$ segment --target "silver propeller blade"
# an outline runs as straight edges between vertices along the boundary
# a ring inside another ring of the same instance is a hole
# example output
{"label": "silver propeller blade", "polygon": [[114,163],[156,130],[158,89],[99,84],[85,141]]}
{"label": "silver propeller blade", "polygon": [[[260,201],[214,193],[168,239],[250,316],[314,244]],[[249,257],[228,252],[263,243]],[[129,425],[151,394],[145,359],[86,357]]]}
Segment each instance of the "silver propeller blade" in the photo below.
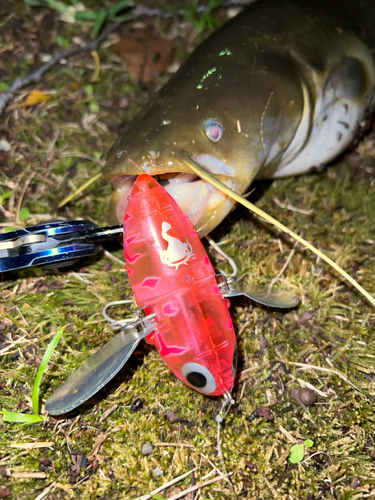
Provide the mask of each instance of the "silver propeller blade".
{"label": "silver propeller blade", "polygon": [[90,357],[70,376],[64,384],[60,386],[46,402],[45,407],[48,413],[55,416],[71,411],[86,401],[107,384],[120,370],[125,364],[141,340],[153,331],[154,326],[150,324],[140,331],[137,330],[138,322],[128,327],[129,329],[122,331]]}
{"label": "silver propeller blade", "polygon": [[229,298],[243,295],[258,303],[274,308],[287,309],[296,307],[300,301],[299,297],[290,292],[283,290],[269,290],[266,288],[257,288],[254,286],[235,282],[235,285],[228,280],[227,284],[227,290],[223,289],[222,290],[223,295]]}

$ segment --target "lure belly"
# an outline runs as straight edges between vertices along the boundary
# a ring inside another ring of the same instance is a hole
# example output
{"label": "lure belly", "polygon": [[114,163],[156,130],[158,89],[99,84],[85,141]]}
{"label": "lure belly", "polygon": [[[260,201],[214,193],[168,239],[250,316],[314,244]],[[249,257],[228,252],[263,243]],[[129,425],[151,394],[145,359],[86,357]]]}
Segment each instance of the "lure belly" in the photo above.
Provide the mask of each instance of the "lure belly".
{"label": "lure belly", "polygon": [[155,346],[166,364],[178,378],[196,390],[205,394],[220,395],[230,391],[233,386],[237,363],[235,334],[228,309],[229,301],[222,296],[215,276],[215,272],[197,233],[189,220],[166,190],[147,174],[142,174],[136,181],[131,192],[124,223],[124,251],[128,275],[135,298],[139,308],[144,308],[147,315],[155,314],[155,330],[146,337],[147,341]]}

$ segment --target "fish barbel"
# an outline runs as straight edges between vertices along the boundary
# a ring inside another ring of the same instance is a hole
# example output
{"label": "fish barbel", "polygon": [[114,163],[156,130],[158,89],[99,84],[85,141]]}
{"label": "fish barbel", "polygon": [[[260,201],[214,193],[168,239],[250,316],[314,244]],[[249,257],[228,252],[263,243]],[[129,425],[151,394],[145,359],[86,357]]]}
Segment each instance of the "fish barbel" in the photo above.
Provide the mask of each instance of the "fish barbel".
{"label": "fish barbel", "polygon": [[238,193],[244,193],[255,178],[274,178],[305,173],[315,166],[328,163],[345,150],[351,142],[374,94],[375,69],[370,47],[375,47],[375,1],[360,1],[328,2],[320,0],[261,0],[248,7],[200,44],[179,70],[149,103],[118,139],[109,152],[103,177],[115,187],[110,206],[110,220],[122,222],[131,188],[137,176],[145,172],[164,179],[164,186],[190,218],[200,236],[207,234],[231,211],[235,202],[197,177],[179,158],[182,153],[188,155]]}

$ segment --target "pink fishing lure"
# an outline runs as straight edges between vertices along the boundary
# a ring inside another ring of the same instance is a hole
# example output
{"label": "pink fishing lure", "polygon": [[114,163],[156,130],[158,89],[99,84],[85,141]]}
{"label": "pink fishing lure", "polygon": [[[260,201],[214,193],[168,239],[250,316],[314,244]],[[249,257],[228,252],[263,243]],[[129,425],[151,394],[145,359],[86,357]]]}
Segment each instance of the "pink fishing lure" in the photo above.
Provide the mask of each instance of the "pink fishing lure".
{"label": "pink fishing lure", "polygon": [[155,330],[145,338],[149,343],[155,345],[166,364],[178,378],[194,389],[204,394],[219,395],[230,392],[233,386],[237,366],[237,348],[235,334],[228,309],[230,304],[228,299],[224,298],[217,284],[214,270],[200,239],[190,221],[167,191],[153,178],[147,174],[141,174],[135,182],[129,200],[124,220],[124,252],[130,283],[139,308],[145,308],[145,314],[155,313]]}

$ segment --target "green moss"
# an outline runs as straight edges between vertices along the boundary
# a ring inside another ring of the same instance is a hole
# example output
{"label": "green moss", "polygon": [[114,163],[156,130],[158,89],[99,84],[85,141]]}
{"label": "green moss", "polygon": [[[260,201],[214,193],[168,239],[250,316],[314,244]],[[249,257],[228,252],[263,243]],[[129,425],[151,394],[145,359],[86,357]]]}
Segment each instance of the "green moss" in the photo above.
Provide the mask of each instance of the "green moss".
{"label": "green moss", "polygon": [[[299,310],[282,313],[255,306],[244,300],[232,300],[231,313],[239,336],[240,368],[246,371],[233,392],[237,403],[226,419],[222,432],[222,446],[226,467],[237,492],[248,498],[303,498],[309,493],[317,497],[329,484],[337,498],[357,498],[375,489],[374,440],[375,315],[373,309],[332,271],[300,247],[280,279],[303,298]],[[190,470],[192,463],[200,467],[196,474],[197,482],[213,469],[208,459],[221,469],[216,449],[217,428],[215,420],[222,402],[196,394],[173,376],[153,349],[142,343],[123,372],[77,413],[42,426],[20,427],[0,423],[0,464],[16,471],[37,471],[40,457],[48,457],[52,465],[46,469],[47,480],[0,478],[0,489],[11,484],[13,500],[35,498],[52,482],[59,484],[52,494],[57,498],[135,498]],[[74,155],[104,155],[116,137],[113,124],[131,120],[152,94],[140,88],[125,72],[110,47],[99,51],[103,67],[101,81],[93,85],[91,96],[83,88],[71,91],[72,82],[87,84],[92,73],[92,62],[87,54],[51,70],[37,89],[57,92],[53,99],[32,108],[19,108],[16,115],[10,109],[4,116],[4,123],[12,131],[16,155],[11,154],[3,172],[15,183],[15,212],[25,184],[30,179],[21,204],[30,209],[29,225],[40,221],[38,214],[48,214],[54,218],[88,217],[104,225],[110,189],[99,181],[65,209],[56,209],[60,200],[102,169],[98,163]],[[102,256],[77,264],[73,270],[44,272],[40,275],[31,270],[7,277],[0,287],[0,349],[10,347],[10,353],[1,355],[0,408],[27,412],[38,363],[53,333],[63,325],[68,324],[42,384],[41,395],[45,400],[76,367],[114,335],[99,313],[106,302],[132,297],[124,269],[117,263],[107,270],[108,259]],[[369,142],[349,158],[354,167],[343,161],[322,173],[255,185],[259,206],[327,252],[370,291],[375,294],[374,275],[375,270],[373,220],[375,208],[373,145]],[[222,247],[237,263],[243,277],[265,285],[280,272],[294,243],[242,209],[237,209],[214,233],[214,238],[228,240]],[[30,51],[33,34],[47,11],[26,8],[19,11],[25,39],[12,38],[14,54]],[[56,34],[71,40],[75,35],[86,41],[92,27],[61,23],[52,15],[43,41],[44,53]],[[280,428],[299,440],[311,439],[315,444],[309,452],[319,454],[304,464],[292,465],[288,460],[291,443]],[[300,379],[324,393],[306,414],[293,397]],[[89,456],[100,433],[109,434],[98,452],[99,472],[84,464],[77,473],[77,456]],[[217,499],[233,498],[227,483],[219,482],[203,490],[202,496]],[[29,73],[35,66],[28,57],[19,64],[7,64],[8,79]],[[53,449],[20,450],[8,447],[11,442],[53,441]],[[269,393],[278,401],[271,409],[274,421],[259,417],[247,420],[261,405],[268,406]],[[339,370],[359,391],[333,373],[316,370],[302,371],[288,361]],[[151,456],[143,456],[140,448],[145,443],[166,442],[187,446],[155,447]],[[92,123],[87,118],[91,103],[99,103],[99,113]],[[137,397],[144,399],[144,408],[132,414],[130,407]],[[216,268],[231,271],[208,249]],[[133,305],[113,313],[119,317],[133,313]],[[182,420],[174,423],[165,416],[169,409]],[[118,406],[102,423],[99,418],[114,404]],[[189,477],[177,485],[181,490],[192,484]],[[152,473],[157,466],[164,472],[160,479]],[[165,74],[154,86],[153,91],[168,78]],[[157,21],[170,34],[170,24]],[[122,259],[122,249],[114,249],[113,254]],[[187,47],[180,45],[177,53],[187,52]],[[1,36],[12,34],[6,25]],[[75,485],[89,474],[85,482]],[[283,206],[297,207],[301,212]],[[354,478],[362,480],[357,487]]]}

